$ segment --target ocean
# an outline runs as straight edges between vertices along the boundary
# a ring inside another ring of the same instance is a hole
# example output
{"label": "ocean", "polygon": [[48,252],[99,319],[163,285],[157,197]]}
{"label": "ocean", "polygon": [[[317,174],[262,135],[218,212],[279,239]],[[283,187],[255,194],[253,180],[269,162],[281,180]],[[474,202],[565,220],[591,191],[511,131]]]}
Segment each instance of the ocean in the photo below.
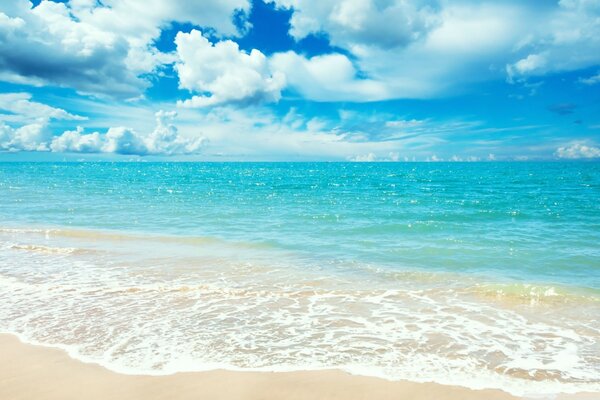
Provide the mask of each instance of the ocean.
{"label": "ocean", "polygon": [[275,371],[334,369],[389,379],[460,385],[472,388],[499,388],[520,396],[600,390],[600,162],[448,163],[0,163],[0,331],[17,335],[26,342],[64,348],[73,358],[98,363],[114,371],[136,374],[159,374],[216,369]]}

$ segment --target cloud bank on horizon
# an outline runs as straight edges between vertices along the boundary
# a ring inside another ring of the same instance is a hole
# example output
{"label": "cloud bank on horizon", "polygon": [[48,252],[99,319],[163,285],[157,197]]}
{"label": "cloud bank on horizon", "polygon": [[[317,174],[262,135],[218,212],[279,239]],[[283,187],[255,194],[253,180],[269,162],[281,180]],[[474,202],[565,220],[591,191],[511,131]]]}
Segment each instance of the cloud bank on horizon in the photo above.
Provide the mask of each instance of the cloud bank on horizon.
{"label": "cloud bank on horizon", "polygon": [[458,161],[544,159],[600,159],[600,0],[565,0],[544,2],[447,0],[320,0],[213,0],[193,1],[129,0],[4,0],[0,6],[0,160],[26,154],[31,159],[54,153],[100,158],[143,157],[220,160],[349,160],[360,161],[437,160]]}

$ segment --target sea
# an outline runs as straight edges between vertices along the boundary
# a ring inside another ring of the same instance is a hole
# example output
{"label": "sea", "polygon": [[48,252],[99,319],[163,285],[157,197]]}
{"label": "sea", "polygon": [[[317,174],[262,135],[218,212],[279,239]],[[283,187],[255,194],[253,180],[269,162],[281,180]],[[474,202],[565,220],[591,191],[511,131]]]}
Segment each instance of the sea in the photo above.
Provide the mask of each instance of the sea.
{"label": "sea", "polygon": [[600,162],[380,163],[163,163],[141,162],[24,163],[0,162],[0,332],[18,335],[24,342],[62,348],[74,358],[123,373],[159,375],[218,369],[262,371],[335,370],[387,379],[459,385],[475,389],[498,388],[519,396],[552,396],[557,393],[600,392]]}

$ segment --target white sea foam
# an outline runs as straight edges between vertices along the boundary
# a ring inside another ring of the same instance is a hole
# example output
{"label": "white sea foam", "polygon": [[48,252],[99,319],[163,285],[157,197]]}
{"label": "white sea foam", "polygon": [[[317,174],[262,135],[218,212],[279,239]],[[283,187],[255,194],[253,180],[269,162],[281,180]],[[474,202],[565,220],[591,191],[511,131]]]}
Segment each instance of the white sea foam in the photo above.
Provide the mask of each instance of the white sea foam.
{"label": "white sea foam", "polygon": [[[448,281],[444,286],[430,274],[424,277],[414,273],[397,275],[394,279],[372,267],[354,275],[327,271],[265,248],[266,255],[249,248],[228,247],[225,253],[214,254],[223,244],[188,241],[171,242],[158,238],[130,238],[124,250],[111,235],[89,237],[85,235],[32,238],[29,232],[4,232],[10,240],[0,249],[0,331],[17,333],[24,341],[63,348],[73,357],[125,373],[162,374],[223,368],[237,370],[278,371],[337,368],[356,374],[423,382],[430,381],[476,388],[499,388],[517,395],[548,394],[561,392],[600,391],[600,330],[598,301],[580,302],[575,312],[569,303],[552,303],[550,308],[527,302],[508,303],[486,293],[539,294],[551,298],[564,295],[554,287],[473,286]],[[102,249],[98,252],[23,251],[20,246],[43,246],[53,249]]]}
{"label": "white sea foam", "polygon": [[53,247],[40,245],[26,244],[11,244],[9,248],[20,250],[37,252],[44,253],[71,254],[80,251],[84,250],[68,247]]}

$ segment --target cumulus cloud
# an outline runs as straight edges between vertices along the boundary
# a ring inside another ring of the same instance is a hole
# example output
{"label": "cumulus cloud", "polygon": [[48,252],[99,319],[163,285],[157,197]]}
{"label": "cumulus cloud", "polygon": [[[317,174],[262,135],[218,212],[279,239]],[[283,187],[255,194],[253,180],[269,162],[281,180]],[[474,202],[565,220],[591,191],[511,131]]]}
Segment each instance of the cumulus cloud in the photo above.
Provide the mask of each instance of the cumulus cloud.
{"label": "cumulus cloud", "polygon": [[317,2],[310,0],[272,0],[277,6],[293,10],[291,21],[291,34],[296,40],[301,39],[312,33],[326,32],[334,45],[346,48],[350,48],[362,45],[374,45],[386,48],[392,48],[406,45],[423,37],[435,26],[439,23],[439,8],[436,1],[408,1],[404,0],[390,1],[362,0],[322,0]]}
{"label": "cumulus cloud", "polygon": [[275,54],[271,59],[272,68],[284,73],[290,86],[309,99],[320,101],[330,101],[345,100],[351,98],[361,99],[361,101],[371,101],[384,99],[389,97],[385,83],[369,79],[357,79],[358,72],[353,64],[347,56],[339,54],[331,54],[307,58],[292,52]]}
{"label": "cumulus cloud", "polygon": [[51,135],[43,124],[39,123],[28,124],[15,129],[1,121],[0,122],[0,151],[16,152],[23,151],[48,151],[48,147],[47,143]]}
{"label": "cumulus cloud", "polygon": [[52,151],[57,152],[95,153],[99,152],[103,145],[103,141],[100,134],[96,132],[89,134],[85,134],[83,127],[77,127],[77,129],[73,131],[66,131],[60,136],[53,138],[50,147]]}
{"label": "cumulus cloud", "polygon": [[[327,37],[332,45],[344,49],[343,54],[326,55],[341,64],[350,62],[351,68],[342,69],[346,74],[343,80],[334,76],[327,86],[319,85],[318,76],[313,77],[305,66],[318,62],[297,54],[275,55],[274,60],[286,74],[291,85],[301,94],[313,100],[326,101],[363,101],[402,98],[430,98],[453,92],[456,88],[480,81],[505,78],[511,83],[524,82],[529,78],[559,71],[569,71],[600,64],[600,26],[597,22],[600,14],[598,3],[582,0],[563,0],[558,3],[494,2],[467,2],[384,0],[325,0],[317,2],[306,0],[272,0],[277,6],[290,9],[292,13],[290,34],[298,40],[310,34],[318,34]],[[302,76],[296,76],[299,69],[306,73]]]}
{"label": "cumulus cloud", "polygon": [[48,144],[52,136],[48,126],[52,120],[75,120],[80,121],[88,119],[68,112],[63,109],[53,107],[32,100],[32,94],[23,93],[6,93],[0,94],[0,151],[16,152],[21,151],[49,151]]}
{"label": "cumulus cloud", "polygon": [[33,84],[50,84],[73,87],[82,92],[101,93],[124,97],[132,96],[140,92],[147,86],[146,82],[136,76],[126,65],[126,60],[129,50],[129,45],[126,39],[109,31],[103,31],[94,26],[73,19],[66,4],[44,1],[34,8],[21,7],[17,15],[12,17],[2,13],[4,21],[9,21],[9,25],[0,24],[0,79]]}
{"label": "cumulus cloud", "polygon": [[533,19],[528,35],[517,44],[517,54],[524,54],[521,58],[514,62],[506,65],[509,81],[521,78],[525,79],[531,76],[540,76],[550,73],[564,71],[571,71],[591,66],[600,63],[600,53],[598,49],[600,45],[600,25],[598,21],[600,17],[600,7],[598,1],[582,0],[560,0],[557,7],[548,8],[541,7],[540,17]]}
{"label": "cumulus cloud", "polygon": [[349,161],[358,162],[374,162],[378,160],[376,155],[375,154],[371,152],[371,153],[360,155],[355,156],[349,158]]}
{"label": "cumulus cloud", "polygon": [[130,128],[122,127],[111,127],[103,134],[97,132],[85,133],[84,128],[79,127],[75,130],[66,131],[57,136],[52,136],[46,125],[39,123],[28,124],[15,129],[0,120],[0,151],[16,152],[23,151],[42,151],[84,153],[106,153],[143,156],[150,155],[160,155],[164,156],[198,154],[206,143],[206,138],[195,136],[184,136],[179,133],[176,127],[172,122],[176,116],[176,112],[166,112],[161,110],[155,114],[156,118],[156,128],[149,134],[143,135]]}
{"label": "cumulus cloud", "polygon": [[580,142],[577,142],[557,148],[555,155],[559,158],[564,159],[591,159],[600,158],[600,148]]}
{"label": "cumulus cloud", "polygon": [[[444,3],[440,5],[392,0],[386,2],[364,2],[374,9],[379,9],[378,13],[356,13],[363,18],[373,18],[366,26],[372,23],[383,29],[403,25],[398,23],[384,24],[378,23],[379,14],[383,15],[393,9],[407,13],[402,17],[417,20],[425,13],[429,22],[423,25],[412,35],[399,35],[392,44],[370,38],[366,31],[339,41],[333,40],[339,32],[334,25],[319,25],[319,29],[336,45],[345,49],[344,54],[335,53],[309,58],[290,52],[274,55],[271,62],[275,68],[285,73],[290,85],[306,98],[321,101],[353,101],[357,102],[404,98],[430,98],[449,92],[456,86],[503,76],[505,66],[517,41],[523,36],[524,26],[521,22],[530,16],[526,10],[512,3],[468,5],[461,3]],[[284,6],[293,6],[293,17],[325,12],[328,18],[339,19],[344,10],[328,1],[322,2],[284,2],[277,3]],[[351,5],[351,1],[338,3]]]}
{"label": "cumulus cloud", "polygon": [[154,72],[162,65],[173,61],[172,55],[159,52],[152,41],[173,21],[186,22],[214,28],[217,35],[234,35],[238,32],[232,21],[233,14],[237,12],[248,14],[250,7],[249,0],[208,0],[200,2],[149,0],[72,0],[64,2],[43,1],[34,8],[27,0],[5,0],[0,9],[0,80],[37,85],[49,84],[70,87],[82,92],[126,98],[138,96],[150,83],[140,75]]}
{"label": "cumulus cloud", "polygon": [[[49,84],[75,88],[78,92],[123,98],[137,98],[151,84],[148,75],[159,74],[165,65],[176,63],[181,86],[194,96],[181,102],[182,106],[197,107],[230,104],[244,105],[278,101],[286,84],[311,101],[369,101],[399,98],[429,98],[453,92],[456,88],[474,82],[506,77],[511,82],[522,82],[531,77],[588,67],[600,64],[600,24],[600,8],[596,2],[587,0],[562,0],[558,2],[453,2],[438,0],[266,0],[291,11],[290,33],[297,41],[314,33],[326,37],[333,46],[344,50],[311,58],[301,54],[283,53],[268,59],[258,50],[243,52],[230,39],[211,43],[199,33],[180,33],[177,52],[163,53],[156,48],[155,41],[174,21],[208,28],[214,38],[234,38],[240,34],[232,17],[236,14],[243,21],[252,8],[249,0],[166,1],[160,0],[71,0],[63,2],[43,1],[34,8],[27,0],[4,0],[0,10],[0,80],[35,85]],[[591,84],[596,81],[591,77],[581,81]]]}
{"label": "cumulus cloud", "polygon": [[204,93],[179,103],[185,107],[200,107],[233,103],[242,104],[252,104],[278,101],[281,96],[281,91],[285,83],[285,76],[279,71],[272,72],[269,67],[266,56],[258,50],[253,50],[249,53],[242,51],[236,43],[230,40],[221,41],[214,44],[204,37],[200,31],[194,29],[189,33],[178,32],[175,40],[179,60],[174,67],[179,74],[180,87],[195,93]]}
{"label": "cumulus cloud", "polygon": [[206,141],[204,137],[196,137],[190,138],[181,136],[171,122],[176,116],[176,112],[166,112],[162,110],[156,113],[156,127],[153,132],[146,136],[141,135],[129,128],[121,127],[110,128],[103,136],[97,132],[85,134],[81,127],[74,131],[68,131],[54,138],[50,146],[51,150],[57,152],[104,153],[110,153],[126,155],[168,155],[166,156],[196,154],[200,152]]}
{"label": "cumulus cloud", "polygon": [[155,129],[150,135],[146,141],[146,145],[150,154],[163,154],[167,155],[190,154],[198,153],[206,143],[205,137],[187,138],[180,135],[175,125],[170,122],[178,115],[174,111],[166,112],[162,110],[156,113],[156,119],[157,125]]}
{"label": "cumulus cloud", "polygon": [[525,75],[529,74],[533,74],[537,71],[541,70],[547,64],[545,55],[541,54],[531,54],[526,57],[506,67],[508,77],[507,78],[509,82],[513,82],[515,76]]}

